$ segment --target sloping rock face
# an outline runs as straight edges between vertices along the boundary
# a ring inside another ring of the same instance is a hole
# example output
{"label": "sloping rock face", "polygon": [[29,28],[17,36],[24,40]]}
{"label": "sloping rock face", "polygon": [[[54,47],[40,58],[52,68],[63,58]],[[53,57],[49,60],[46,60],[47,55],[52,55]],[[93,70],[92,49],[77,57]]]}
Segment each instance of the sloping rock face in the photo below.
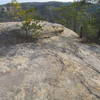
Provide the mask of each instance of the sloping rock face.
{"label": "sloping rock face", "polygon": [[[48,38],[43,38],[39,39],[36,43],[20,43],[12,44],[14,43],[8,41],[10,45],[6,45],[5,42],[1,43],[0,44],[2,44],[0,48],[0,100],[100,100],[100,46],[92,44],[81,44],[79,39],[77,35],[72,31],[68,29],[63,27],[63,28],[64,30],[62,34],[55,35],[54,32],[50,34],[54,34],[52,37]],[[62,26],[61,26],[55,23],[56,27],[61,28]],[[50,27],[54,25],[55,24],[49,23]],[[7,26],[7,22],[2,25]],[[16,23],[12,23],[13,26]],[[5,33],[1,33],[1,35],[3,34]],[[11,23],[8,24],[11,25]],[[47,27],[49,27],[48,24]],[[54,29],[55,31],[55,26]]]}

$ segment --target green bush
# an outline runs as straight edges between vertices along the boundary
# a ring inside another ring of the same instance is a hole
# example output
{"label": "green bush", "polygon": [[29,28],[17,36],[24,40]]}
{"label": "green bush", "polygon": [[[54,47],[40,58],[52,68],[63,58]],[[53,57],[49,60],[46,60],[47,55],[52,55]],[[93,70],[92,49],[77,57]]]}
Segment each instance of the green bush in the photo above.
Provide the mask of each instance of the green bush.
{"label": "green bush", "polygon": [[32,8],[27,10],[23,10],[20,4],[16,1],[17,2],[12,2],[11,4],[14,9],[13,8],[14,11],[12,13],[13,17],[18,21],[18,20],[22,20],[21,27],[20,25],[21,29],[21,35],[23,35],[23,37],[29,38],[29,37],[33,38],[37,38],[39,36],[42,29],[42,26],[38,23],[41,21],[37,18],[40,18],[38,16],[35,8]]}

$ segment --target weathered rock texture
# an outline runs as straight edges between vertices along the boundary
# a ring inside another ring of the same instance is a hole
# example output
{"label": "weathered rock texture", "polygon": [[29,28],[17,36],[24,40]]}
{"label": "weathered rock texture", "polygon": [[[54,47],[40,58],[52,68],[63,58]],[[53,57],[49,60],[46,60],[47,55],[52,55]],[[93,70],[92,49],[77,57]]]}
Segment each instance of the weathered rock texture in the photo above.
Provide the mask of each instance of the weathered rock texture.
{"label": "weathered rock texture", "polygon": [[[1,32],[0,36],[2,37],[0,41],[0,73],[0,100],[100,100],[100,46],[92,44],[81,44],[79,39],[77,35],[72,31],[68,29],[63,27],[64,30],[62,34],[58,34],[54,32],[56,27],[60,29],[63,26],[56,24],[48,23],[46,22],[47,27],[46,27],[45,26],[46,36],[50,33],[54,35],[53,36],[49,38],[42,38],[35,42],[37,43],[18,42],[14,43],[13,39],[16,39],[4,34],[6,34],[10,33]],[[2,25],[1,23],[2,30],[5,29],[9,26],[8,30],[9,29],[10,29],[16,24],[14,23],[3,23]],[[9,39],[7,40],[5,42],[5,39]],[[47,28],[48,32],[46,29]]]}

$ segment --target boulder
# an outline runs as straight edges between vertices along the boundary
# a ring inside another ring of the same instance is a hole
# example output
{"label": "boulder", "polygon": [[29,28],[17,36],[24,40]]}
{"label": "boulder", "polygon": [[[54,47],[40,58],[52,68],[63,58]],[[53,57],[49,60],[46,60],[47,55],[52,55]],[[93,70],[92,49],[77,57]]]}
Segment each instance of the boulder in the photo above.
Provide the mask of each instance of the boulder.
{"label": "boulder", "polygon": [[[80,43],[80,41],[76,33],[69,29],[65,28],[64,29],[63,34],[55,35],[49,38],[45,38],[39,39],[36,43],[32,42],[28,43],[17,43],[13,45],[7,45],[9,46],[2,45],[0,48],[0,100],[100,100],[100,46],[94,44],[90,45]],[[46,29],[48,30],[46,34],[52,34],[53,30],[52,26],[53,24],[46,22],[45,25]],[[54,24],[53,28],[54,27],[58,28],[58,24]],[[4,28],[7,24],[5,22]]]}

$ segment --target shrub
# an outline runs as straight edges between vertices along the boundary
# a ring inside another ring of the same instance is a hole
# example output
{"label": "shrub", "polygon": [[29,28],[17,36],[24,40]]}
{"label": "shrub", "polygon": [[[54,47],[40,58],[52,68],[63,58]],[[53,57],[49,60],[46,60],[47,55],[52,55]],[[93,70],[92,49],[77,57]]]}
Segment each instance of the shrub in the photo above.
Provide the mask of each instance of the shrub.
{"label": "shrub", "polygon": [[21,32],[24,32],[20,34],[27,38],[31,37],[32,38],[37,38],[39,36],[42,29],[42,26],[38,23],[41,21],[37,18],[39,18],[35,8],[32,8],[27,10],[23,10],[21,6],[18,2],[12,2],[11,4],[14,8],[13,14],[15,14],[14,18],[17,18],[17,20],[21,20],[22,22],[21,27],[20,25],[21,29]]}

